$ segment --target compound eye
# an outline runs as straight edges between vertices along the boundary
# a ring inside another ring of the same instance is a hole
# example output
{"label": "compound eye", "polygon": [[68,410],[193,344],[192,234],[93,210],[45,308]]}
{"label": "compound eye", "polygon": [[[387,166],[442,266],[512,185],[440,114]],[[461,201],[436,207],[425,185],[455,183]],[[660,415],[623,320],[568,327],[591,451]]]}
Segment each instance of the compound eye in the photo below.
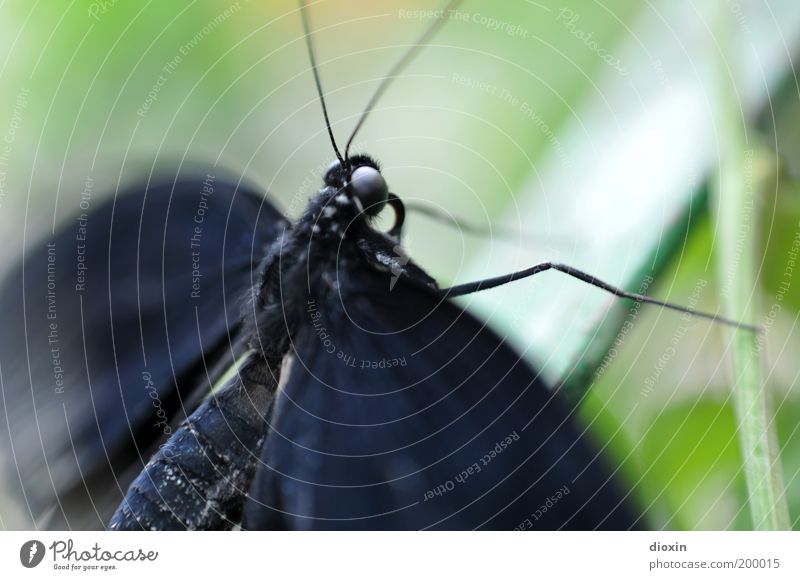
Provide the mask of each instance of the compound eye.
{"label": "compound eye", "polygon": [[389,195],[388,186],[386,182],[378,170],[369,166],[360,166],[353,171],[349,187],[352,195],[359,199],[367,214],[371,216],[376,216],[382,210],[386,203]]}

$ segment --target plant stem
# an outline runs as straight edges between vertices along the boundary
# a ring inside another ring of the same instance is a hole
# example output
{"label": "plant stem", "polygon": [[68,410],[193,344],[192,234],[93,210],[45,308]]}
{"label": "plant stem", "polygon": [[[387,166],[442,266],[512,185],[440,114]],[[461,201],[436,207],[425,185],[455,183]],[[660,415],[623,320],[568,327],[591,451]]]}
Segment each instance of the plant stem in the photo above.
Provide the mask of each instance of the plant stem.
{"label": "plant stem", "polygon": [[[758,323],[757,309],[760,302],[756,255],[758,246],[757,202],[767,183],[766,175],[759,170],[761,150],[752,144],[753,137],[744,124],[743,104],[737,99],[736,82],[729,74],[736,74],[736,66],[740,61],[731,49],[740,46],[733,43],[733,23],[726,3],[720,3],[716,29],[718,42],[722,49],[715,67],[718,74],[717,123],[721,156],[719,173],[712,186],[712,206],[716,210],[717,226],[716,263],[724,316],[749,323]],[[778,442],[768,392],[763,380],[761,353],[764,339],[746,331],[725,329],[733,360],[733,392],[750,509],[754,530],[783,530],[791,528],[783,481]]]}

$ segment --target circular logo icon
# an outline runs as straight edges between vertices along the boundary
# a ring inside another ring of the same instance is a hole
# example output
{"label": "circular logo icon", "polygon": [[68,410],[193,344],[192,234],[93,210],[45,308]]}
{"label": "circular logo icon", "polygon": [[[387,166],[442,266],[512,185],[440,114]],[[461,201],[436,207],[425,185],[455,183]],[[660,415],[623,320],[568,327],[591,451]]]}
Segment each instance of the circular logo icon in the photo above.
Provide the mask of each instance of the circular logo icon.
{"label": "circular logo icon", "polygon": [[27,568],[33,568],[40,564],[45,555],[45,547],[43,543],[37,540],[30,540],[23,544],[20,550],[20,560],[23,566]]}

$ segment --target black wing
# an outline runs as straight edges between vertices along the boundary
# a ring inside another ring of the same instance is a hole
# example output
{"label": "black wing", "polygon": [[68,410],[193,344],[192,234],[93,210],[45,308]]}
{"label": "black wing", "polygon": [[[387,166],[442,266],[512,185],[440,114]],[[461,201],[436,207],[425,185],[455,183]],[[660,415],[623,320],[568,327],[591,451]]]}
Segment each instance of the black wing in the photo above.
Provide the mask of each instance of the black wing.
{"label": "black wing", "polygon": [[23,509],[49,527],[102,527],[133,477],[140,470],[151,448],[171,432],[171,426],[183,413],[187,395],[207,388],[233,354],[229,336],[240,320],[240,298],[252,284],[253,264],[286,225],[280,213],[253,190],[209,177],[132,189],[77,219],[29,252],[21,264],[11,272],[0,291],[0,317],[4,327],[0,337],[0,366],[3,392],[0,431],[10,439],[5,443],[6,475],[24,500]]}
{"label": "black wing", "polygon": [[305,320],[296,338],[288,375],[278,393],[260,464],[245,511],[245,528],[332,529],[596,529],[628,529],[636,521],[605,462],[575,422],[571,411],[537,378],[537,373],[495,334],[452,302],[438,300],[432,291],[402,280],[390,291],[390,276],[364,269],[339,275],[340,293],[308,299]]}

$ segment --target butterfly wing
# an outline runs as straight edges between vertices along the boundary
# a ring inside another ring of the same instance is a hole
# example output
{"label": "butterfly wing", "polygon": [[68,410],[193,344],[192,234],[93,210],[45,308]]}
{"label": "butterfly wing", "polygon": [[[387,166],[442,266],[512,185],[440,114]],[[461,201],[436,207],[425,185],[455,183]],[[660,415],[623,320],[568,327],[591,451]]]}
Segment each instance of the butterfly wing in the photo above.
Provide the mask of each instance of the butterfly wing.
{"label": "butterfly wing", "polygon": [[390,291],[390,276],[364,268],[339,274],[339,293],[310,297],[278,395],[258,472],[245,511],[246,528],[331,529],[596,529],[628,529],[636,521],[604,460],[562,401],[542,383],[533,369],[488,328],[452,302],[439,300],[432,291],[401,279]]}
{"label": "butterfly wing", "polygon": [[211,178],[179,181],[132,189],[79,218],[33,249],[6,280],[0,292],[0,317],[5,325],[0,337],[0,363],[3,385],[2,433],[8,433],[6,472],[23,498],[31,518],[39,518],[51,509],[50,527],[102,527],[136,471],[140,470],[150,448],[171,433],[171,425],[192,393],[207,388],[233,355],[229,335],[239,322],[241,297],[252,284],[253,264],[284,227],[283,216],[253,189]]}

